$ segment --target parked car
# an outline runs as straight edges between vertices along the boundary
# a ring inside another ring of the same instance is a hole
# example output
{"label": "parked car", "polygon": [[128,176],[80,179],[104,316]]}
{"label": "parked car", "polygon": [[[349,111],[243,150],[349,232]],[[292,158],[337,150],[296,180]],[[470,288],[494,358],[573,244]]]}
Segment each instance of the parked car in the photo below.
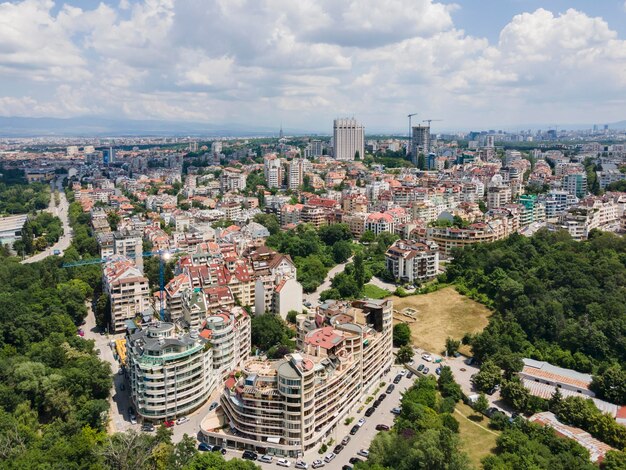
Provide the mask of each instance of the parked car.
{"label": "parked car", "polygon": [[425,365],[424,364],[420,364],[417,368],[417,371],[420,372],[424,369]]}
{"label": "parked car", "polygon": [[470,365],[474,364],[474,360],[475,361],[473,357],[471,357],[469,358],[464,361],[466,365]]}
{"label": "parked car", "polygon": [[282,458],[280,459],[278,459],[276,463],[278,466],[285,467],[289,467],[291,466],[291,462],[289,460]]}
{"label": "parked car", "polygon": [[151,423],[144,423],[141,428],[142,431],[147,432],[152,432],[155,430],[155,426]]}
{"label": "parked car", "polygon": [[213,446],[211,450],[213,452],[219,452],[223,455],[226,454],[227,450],[220,446]]}
{"label": "parked car", "polygon": [[253,461],[257,460],[258,456],[259,455],[255,452],[250,450],[244,450],[243,455],[242,453],[242,458],[248,460],[253,460]]}
{"label": "parked car", "polygon": [[259,461],[266,463],[271,463],[273,460],[273,456],[272,456],[268,454],[263,454],[259,459]]}
{"label": "parked car", "polygon": [[379,424],[374,428],[378,431],[387,431],[391,428],[387,425],[383,424]]}
{"label": "parked car", "polygon": [[341,442],[342,447],[343,446],[346,446],[350,441],[351,440],[350,436],[346,436]]}
{"label": "parked car", "polygon": [[497,408],[493,407],[489,407],[485,412],[485,415],[490,418],[499,411]]}
{"label": "parked car", "polygon": [[174,426],[175,424],[173,420],[165,420],[163,424],[166,428],[170,428]]}
{"label": "parked car", "polygon": [[79,328],[77,331],[77,334],[82,337],[84,337],[84,333],[85,334],[83,330]]}
{"label": "parked car", "polygon": [[[301,460],[297,460],[295,463],[295,468],[306,470],[308,469],[308,465],[305,461]],[[321,462],[320,460],[319,462]]]}
{"label": "parked car", "polygon": [[355,435],[358,431],[360,428],[360,426],[358,425],[354,425],[350,431],[350,435]]}
{"label": "parked car", "polygon": [[324,461],[327,463],[328,463],[335,459],[336,455],[335,453],[331,452],[324,457]]}
{"label": "parked car", "polygon": [[414,372],[409,371],[406,376],[408,379],[412,378],[414,374],[412,373]]}
{"label": "parked car", "polygon": [[441,367],[439,367],[435,369],[435,373],[438,375],[440,375],[441,371]]}
{"label": "parked car", "polygon": [[203,442],[201,442],[198,446],[198,450],[204,452],[209,452],[212,450],[212,446]]}
{"label": "parked car", "polygon": [[433,359],[431,355],[426,353],[422,355],[422,359],[426,361],[427,362],[431,362]]}
{"label": "parked car", "polygon": [[325,466],[325,463],[321,460],[315,460],[312,464],[312,468],[315,469],[320,468]]}
{"label": "parked car", "polygon": [[183,424],[189,421],[189,418],[187,417],[181,417],[176,420],[176,424],[179,425]]}
{"label": "parked car", "polygon": [[399,407],[394,407],[393,409],[392,407],[391,413],[398,415],[401,414],[401,408]]}
{"label": "parked car", "polygon": [[501,385],[497,384],[489,390],[487,392],[488,395],[492,395],[499,390],[500,390],[500,386]]}
{"label": "parked car", "polygon": [[359,455],[367,458],[369,455],[369,451],[366,449],[361,449],[356,453]]}
{"label": "parked car", "polygon": [[125,384],[123,383],[120,384],[120,389],[121,391],[125,391]]}
{"label": "parked car", "polygon": [[379,395],[378,400],[378,401],[382,401],[381,402],[386,398],[386,394],[382,393],[384,394]]}
{"label": "parked car", "polygon": [[392,384],[391,384],[387,387],[386,392],[387,394],[391,394],[395,388],[396,387]]}
{"label": "parked car", "polygon": [[349,463],[352,464],[356,464],[362,462],[362,460],[356,457],[352,457],[349,459]]}
{"label": "parked car", "polygon": [[219,405],[219,403],[215,401],[211,403],[209,407],[209,411],[211,411],[218,407]]}
{"label": "parked car", "polygon": [[400,380],[401,382],[402,377],[401,375],[397,375],[393,380],[394,385],[395,384],[399,384]]}
{"label": "parked car", "polygon": [[375,411],[375,408],[372,406],[366,410],[365,415],[366,417],[370,417]]}
{"label": "parked car", "polygon": [[353,470],[353,467],[349,465],[348,466],[347,464],[342,466],[342,470]]}
{"label": "parked car", "polygon": [[398,375],[400,376],[404,376],[407,372],[407,371],[403,369],[399,371]]}
{"label": "parked car", "polygon": [[333,450],[333,453],[337,455],[344,449],[344,446],[340,444],[337,444]]}
{"label": "parked car", "polygon": [[380,405],[381,402],[379,400],[375,400],[372,404],[373,407],[376,408]]}

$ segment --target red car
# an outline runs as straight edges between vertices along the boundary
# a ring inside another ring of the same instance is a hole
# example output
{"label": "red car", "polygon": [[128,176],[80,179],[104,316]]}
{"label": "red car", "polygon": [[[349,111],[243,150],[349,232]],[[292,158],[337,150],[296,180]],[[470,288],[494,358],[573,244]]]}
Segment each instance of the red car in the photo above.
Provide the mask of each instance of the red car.
{"label": "red car", "polygon": [[84,337],[84,333],[85,334],[83,330],[82,329],[79,329],[78,328],[77,333],[79,336]]}
{"label": "red car", "polygon": [[176,423],[172,420],[167,420],[169,421],[164,421],[163,425],[167,428],[173,427],[175,424]]}

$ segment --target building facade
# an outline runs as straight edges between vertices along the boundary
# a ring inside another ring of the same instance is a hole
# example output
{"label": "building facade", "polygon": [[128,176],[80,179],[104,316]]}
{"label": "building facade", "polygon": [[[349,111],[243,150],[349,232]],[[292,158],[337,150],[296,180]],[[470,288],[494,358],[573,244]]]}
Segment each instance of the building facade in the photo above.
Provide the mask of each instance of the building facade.
{"label": "building facade", "polygon": [[343,160],[350,161],[356,158],[362,159],[364,158],[364,128],[356,119],[344,118],[342,119],[335,119],[333,125],[333,140],[334,158],[338,160]]}

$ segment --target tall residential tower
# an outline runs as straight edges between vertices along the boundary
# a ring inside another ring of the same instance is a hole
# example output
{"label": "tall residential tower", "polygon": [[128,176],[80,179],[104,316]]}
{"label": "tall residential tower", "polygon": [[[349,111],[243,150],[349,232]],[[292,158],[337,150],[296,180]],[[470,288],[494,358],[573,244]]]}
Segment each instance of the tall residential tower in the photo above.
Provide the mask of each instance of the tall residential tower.
{"label": "tall residential tower", "polygon": [[358,159],[364,159],[364,127],[357,121],[353,118],[334,119],[333,132],[334,158],[338,160],[354,160],[358,151]]}

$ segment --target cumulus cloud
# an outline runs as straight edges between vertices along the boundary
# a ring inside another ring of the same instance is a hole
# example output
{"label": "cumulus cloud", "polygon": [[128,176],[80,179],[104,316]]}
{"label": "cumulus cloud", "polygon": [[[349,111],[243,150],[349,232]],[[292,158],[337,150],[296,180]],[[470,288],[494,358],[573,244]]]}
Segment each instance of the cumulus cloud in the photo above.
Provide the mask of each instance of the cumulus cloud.
{"label": "cumulus cloud", "polygon": [[626,42],[603,20],[572,9],[558,15],[544,8],[514,16],[502,29],[496,42],[473,36],[454,26],[454,6],[433,0],[141,0],[96,4],[90,9],[61,4],[57,9],[51,0],[28,0],[0,4],[0,115],[121,115],[130,117],[266,124],[282,121],[293,127],[315,130],[327,128],[331,118],[344,113],[358,115],[369,128],[404,128],[405,113],[420,110],[420,118],[444,117],[448,126],[481,123],[531,122],[546,119],[588,120],[589,111],[621,119],[626,89]]}

